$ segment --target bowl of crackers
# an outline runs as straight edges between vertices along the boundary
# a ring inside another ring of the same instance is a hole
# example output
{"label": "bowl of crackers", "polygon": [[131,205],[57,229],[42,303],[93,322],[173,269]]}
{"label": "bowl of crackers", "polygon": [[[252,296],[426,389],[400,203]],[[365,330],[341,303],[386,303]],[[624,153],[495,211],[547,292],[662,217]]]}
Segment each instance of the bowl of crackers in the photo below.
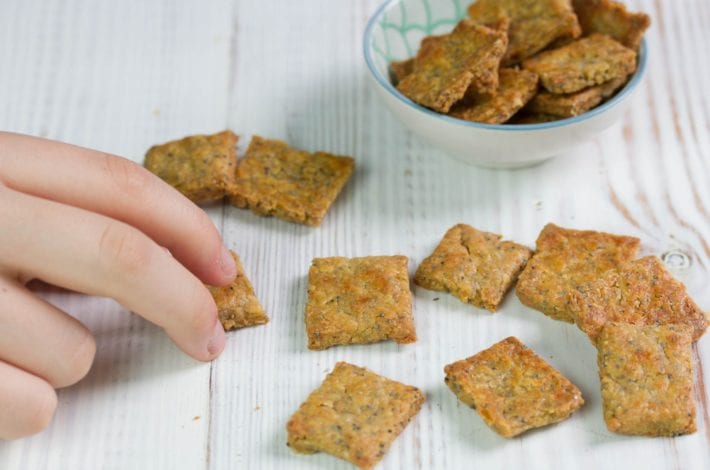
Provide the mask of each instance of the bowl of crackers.
{"label": "bowl of crackers", "polygon": [[644,13],[629,11],[624,4],[613,0],[477,0],[469,4],[464,0],[388,0],[376,11],[368,23],[364,36],[364,55],[374,86],[387,107],[411,131],[460,160],[483,167],[512,168],[529,166],[565,153],[585,140],[589,140],[618,121],[628,107],[646,69],[647,51],[643,35],[650,25],[650,17]]}

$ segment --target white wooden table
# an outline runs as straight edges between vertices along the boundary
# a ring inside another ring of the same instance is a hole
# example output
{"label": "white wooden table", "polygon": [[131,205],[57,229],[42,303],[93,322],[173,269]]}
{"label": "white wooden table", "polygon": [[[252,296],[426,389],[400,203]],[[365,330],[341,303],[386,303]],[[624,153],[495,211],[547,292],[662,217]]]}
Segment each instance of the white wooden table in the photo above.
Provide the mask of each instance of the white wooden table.
{"label": "white wooden table", "polygon": [[[295,146],[355,156],[358,170],[320,228],[306,228],[221,205],[207,208],[230,247],[237,249],[272,320],[269,325],[231,333],[224,354],[210,365],[194,362],[179,351],[161,331],[109,300],[50,291],[46,297],[85,322],[97,336],[98,354],[91,372],[80,384],[59,392],[59,408],[49,430],[30,439],[0,444],[0,469],[269,469],[351,468],[333,457],[294,455],[286,446],[285,421],[338,360],[346,360],[424,389],[429,401],[394,444],[381,465],[381,469],[545,468],[710,468],[710,422],[704,378],[710,377],[710,339],[703,338],[694,350],[698,432],[679,438],[631,438],[608,433],[602,420],[594,348],[574,326],[556,322],[525,307],[511,294],[496,315],[464,305],[451,296],[415,288],[415,318],[420,340],[414,345],[377,344],[307,351],[303,319],[307,270],[312,257],[335,255],[405,254],[411,258],[410,271],[430,252],[448,227],[461,221],[533,246],[537,233],[549,220],[568,227],[604,230],[642,237],[645,252],[664,256],[701,306],[710,310],[710,95],[710,3],[705,0],[638,0],[629,3],[652,14],[654,23],[648,35],[650,63],[647,77],[623,122],[571,153],[537,167],[515,171],[490,171],[460,164],[412,136],[383,108],[370,88],[361,54],[361,35],[377,1],[335,0],[272,1],[226,0],[98,1],[88,0],[3,0],[0,4],[0,128],[58,139],[123,155],[140,162],[149,145],[190,134],[232,128],[246,140],[251,133],[286,139]],[[565,422],[508,441],[491,432],[474,412],[458,402],[443,384],[443,365],[479,351],[508,335],[518,336],[580,386],[588,404]]]}

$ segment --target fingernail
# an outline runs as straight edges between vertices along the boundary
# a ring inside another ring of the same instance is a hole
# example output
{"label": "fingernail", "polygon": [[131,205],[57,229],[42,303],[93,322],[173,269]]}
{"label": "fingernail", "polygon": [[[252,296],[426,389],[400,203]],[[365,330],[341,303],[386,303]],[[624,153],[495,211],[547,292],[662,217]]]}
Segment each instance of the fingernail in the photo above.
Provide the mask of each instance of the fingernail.
{"label": "fingernail", "polygon": [[224,348],[226,340],[225,332],[220,321],[216,321],[213,333],[207,345],[208,354],[211,356],[215,356],[221,352]]}
{"label": "fingernail", "polygon": [[232,279],[236,274],[236,267],[234,259],[232,255],[226,247],[222,246],[222,249],[220,262],[220,266],[224,274]]}

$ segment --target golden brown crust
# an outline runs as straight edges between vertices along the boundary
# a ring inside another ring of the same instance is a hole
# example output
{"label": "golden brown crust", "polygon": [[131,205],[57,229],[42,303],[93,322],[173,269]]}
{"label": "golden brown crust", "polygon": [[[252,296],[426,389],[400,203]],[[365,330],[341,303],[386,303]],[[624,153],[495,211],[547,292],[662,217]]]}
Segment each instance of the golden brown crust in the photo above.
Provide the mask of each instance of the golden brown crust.
{"label": "golden brown crust", "polygon": [[195,135],[151,147],[146,154],[144,164],[145,168],[158,176],[194,202],[206,202],[222,198],[226,195],[234,180],[234,170],[236,163],[236,145],[238,138],[233,132],[227,130],[213,135]]}
{"label": "golden brown crust", "polygon": [[544,91],[537,94],[528,104],[525,109],[528,113],[554,115],[562,117],[571,117],[579,115],[595,107],[604,100],[610,97],[627,82],[628,77],[621,77],[623,78],[614,79],[600,85],[593,86],[574,93],[564,94],[557,94]]}
{"label": "golden brown crust", "polygon": [[531,429],[555,423],[564,420],[585,403],[580,390],[564,376],[514,337],[510,337],[471,357],[445,366],[446,383],[462,402],[474,408],[488,426],[504,437],[513,437]]}
{"label": "golden brown crust", "polygon": [[626,77],[636,70],[636,52],[626,47],[605,35],[597,34],[592,34],[560,48],[543,52],[523,62],[523,67],[536,73],[540,76],[542,86],[552,93],[572,93],[588,87],[601,84],[616,79]]}
{"label": "golden brown crust", "polygon": [[412,72],[397,85],[398,90],[413,101],[440,112],[446,113],[454,103],[462,98],[469,86],[480,92],[494,92],[498,84],[498,68],[507,43],[507,37],[504,31],[493,29],[465,20],[458,24],[452,33],[424,42],[415,59]]}
{"label": "golden brown crust", "polygon": [[554,41],[561,38],[576,38],[580,36],[581,32],[576,16],[573,11],[570,0],[478,0],[468,7],[468,13],[470,18],[478,23],[491,24],[501,17],[501,10],[509,19],[508,33],[509,39],[508,46],[502,61],[503,66],[517,63],[527,58],[542,50]]}
{"label": "golden brown crust", "polygon": [[415,283],[427,289],[450,292],[462,301],[494,312],[500,304],[505,294],[510,288],[533,252],[526,247],[509,241],[501,241],[501,235],[479,231],[465,224],[459,224],[448,230],[434,252],[421,263],[415,274]]}
{"label": "golden brown crust", "polygon": [[235,252],[230,250],[237,268],[237,274],[234,280],[228,286],[222,287],[207,286],[217,305],[219,319],[226,331],[239,328],[267,323],[269,319],[256,296],[252,285],[245,273],[239,257]]}
{"label": "golden brown crust", "polygon": [[584,35],[595,33],[605,34],[633,50],[638,50],[644,33],[651,23],[650,17],[646,14],[641,12],[636,13],[628,12],[624,4],[611,0],[574,0],[573,5]]}
{"label": "golden brown crust", "polygon": [[654,436],[673,436],[695,432],[695,404],[693,398],[693,381],[691,351],[691,329],[682,325],[644,326],[616,323],[609,323],[603,329],[599,337],[598,347],[598,361],[604,419],[609,430],[620,434]]}
{"label": "golden brown crust", "polygon": [[692,328],[694,341],[699,339],[707,328],[707,320],[704,313],[687,294],[684,285],[672,277],[665,269],[661,260],[653,256],[648,256],[602,274],[600,278],[578,286],[570,295],[570,309],[579,327],[595,341],[606,322],[619,322],[643,325],[683,324]]}
{"label": "golden brown crust", "polygon": [[561,228],[551,223],[543,228],[536,242],[537,250],[519,277],[515,292],[522,303],[558,320],[573,322],[574,318],[569,305],[569,295],[577,286],[596,280],[602,273],[634,258],[640,242],[637,238],[592,231],[583,231]]}
{"label": "golden brown crust", "polygon": [[396,86],[401,80],[412,72],[414,64],[414,58],[404,60],[400,61],[393,61],[390,65],[392,74],[394,78],[393,82]]}
{"label": "golden brown crust", "polygon": [[248,208],[260,215],[275,216],[288,221],[314,226],[320,225],[328,210],[353,171],[354,161],[351,157],[337,156],[322,152],[311,153],[289,147],[285,142],[253,136],[245,156],[237,163],[236,180],[230,192],[230,203],[237,207]]}
{"label": "golden brown crust", "polygon": [[287,445],[297,452],[306,453],[325,452],[350,462],[363,469],[370,469],[380,461],[396,438],[419,411],[425,400],[424,394],[416,388],[385,378],[366,369],[343,362],[339,362],[317,390],[313,391],[287,423],[288,439]]}
{"label": "golden brown crust", "polygon": [[538,84],[538,78],[536,74],[528,71],[509,68],[504,68],[499,70],[499,87],[494,95],[487,94],[477,96],[471,103],[464,100],[458,104],[453,106],[450,112],[450,116],[470,121],[494,124],[499,124],[507,121],[535,95]]}
{"label": "golden brown crust", "polygon": [[337,345],[371,343],[390,339],[400,343],[410,343],[416,341],[416,334],[412,312],[412,296],[410,291],[406,256],[371,256],[359,258],[317,258],[313,260],[309,273],[305,321],[308,338],[308,348],[313,350],[324,349]]}

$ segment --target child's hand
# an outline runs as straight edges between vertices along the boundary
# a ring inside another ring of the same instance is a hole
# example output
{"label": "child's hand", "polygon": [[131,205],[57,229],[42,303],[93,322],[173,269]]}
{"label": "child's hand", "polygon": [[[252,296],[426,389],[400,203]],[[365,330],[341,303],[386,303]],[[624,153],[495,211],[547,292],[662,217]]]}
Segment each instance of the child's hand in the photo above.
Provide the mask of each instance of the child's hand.
{"label": "child's hand", "polygon": [[57,401],[54,389],[74,384],[87,373],[93,361],[96,346],[90,331],[73,317],[38,298],[23,286],[27,281],[35,279],[87,294],[112,297],[131,310],[163,328],[179,347],[197,360],[210,361],[223,350],[225,339],[213,299],[203,284],[225,285],[235,277],[236,268],[217,231],[206,214],[176,191],[140,166],[121,158],[82,148],[32,137],[0,132],[0,438],[11,439],[39,432],[51,420]]}

